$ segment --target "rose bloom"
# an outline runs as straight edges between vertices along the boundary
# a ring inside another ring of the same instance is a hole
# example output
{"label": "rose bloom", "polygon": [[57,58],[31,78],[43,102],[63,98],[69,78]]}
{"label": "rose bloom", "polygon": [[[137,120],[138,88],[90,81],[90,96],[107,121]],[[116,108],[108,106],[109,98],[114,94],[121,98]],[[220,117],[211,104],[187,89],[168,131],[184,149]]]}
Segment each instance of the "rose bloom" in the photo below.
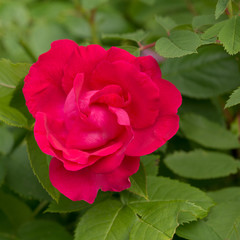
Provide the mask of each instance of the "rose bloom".
{"label": "rose bloom", "polygon": [[141,156],[151,153],[160,147],[176,133],[179,127],[179,118],[177,114],[177,110],[181,104],[181,95],[174,85],[162,78],[160,69],[155,59],[150,56],[136,57],[124,50],[114,47],[107,50],[98,45],[80,46],[70,40],[60,40],[52,43],[50,50],[40,56],[37,62],[33,64],[25,80],[23,91],[28,109],[35,119],[34,135],[38,145],[43,152],[53,157],[50,163],[49,172],[51,182],[60,192],[73,201],[83,200],[93,204],[99,189],[103,191],[121,191],[130,187],[129,177],[138,171]]}

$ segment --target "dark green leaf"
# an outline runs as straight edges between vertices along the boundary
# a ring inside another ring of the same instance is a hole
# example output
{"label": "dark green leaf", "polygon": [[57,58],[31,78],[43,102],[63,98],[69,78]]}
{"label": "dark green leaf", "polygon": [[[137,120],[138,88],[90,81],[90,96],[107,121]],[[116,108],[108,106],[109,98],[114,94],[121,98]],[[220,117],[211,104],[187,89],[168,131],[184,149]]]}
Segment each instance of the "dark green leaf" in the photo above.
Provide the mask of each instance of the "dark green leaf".
{"label": "dark green leaf", "polygon": [[175,173],[181,176],[194,179],[208,179],[213,178],[224,177],[237,172],[238,170],[237,165],[237,161],[229,155],[218,152],[212,152],[201,150],[197,150],[189,152],[176,152],[173,154],[166,157],[164,161],[167,166]]}
{"label": "dark green leaf", "polygon": [[5,127],[4,126],[0,126],[0,153],[5,155],[9,153],[11,150],[13,146],[14,142],[13,136],[12,135],[9,130]]}
{"label": "dark green leaf", "polygon": [[12,195],[4,193],[5,192],[0,191],[0,209],[8,218],[12,224],[16,227],[20,226],[22,224],[27,221],[31,220],[32,216],[32,212],[30,208],[23,202],[21,201],[17,198]]}
{"label": "dark green leaf", "polygon": [[199,16],[195,16],[192,21],[192,25],[195,30],[196,30],[204,26],[215,24],[216,20],[215,21],[214,15],[201,15]]}
{"label": "dark green leaf", "polygon": [[87,10],[90,10],[96,8],[100,5],[104,3],[108,2],[108,0],[90,0],[92,1],[86,0],[81,0],[83,8]]}
{"label": "dark green leaf", "polygon": [[177,26],[176,22],[172,19],[169,17],[164,17],[158,16],[157,15],[156,20],[165,30],[169,35],[169,33],[170,31]]}
{"label": "dark green leaf", "polygon": [[40,150],[34,138],[34,137],[33,133],[29,133],[27,137],[27,144],[28,154],[31,166],[34,173],[37,177],[39,181],[42,185],[44,189],[48,192],[53,199],[57,201],[60,195],[56,188],[54,188],[50,181],[49,176],[49,160],[48,162],[49,157]]}
{"label": "dark green leaf", "polygon": [[238,148],[240,145],[236,136],[232,133],[223,127],[199,115],[193,114],[185,114],[181,117],[180,126],[180,127],[184,134],[187,138],[196,142],[202,145],[203,146],[210,148],[219,149],[231,149]]}
{"label": "dark green leaf", "polygon": [[148,198],[147,194],[146,181],[146,175],[144,167],[142,163],[141,162],[139,169],[135,174],[130,177],[131,185],[131,186],[128,190],[134,193],[147,199]]}
{"label": "dark green leaf", "polygon": [[[38,181],[31,168],[27,154],[27,150],[25,145],[22,145],[11,154],[8,160],[7,166],[8,168],[8,174],[6,180],[7,185],[15,192],[24,197],[28,198],[32,198],[40,200],[51,200],[50,196],[47,193],[42,187]],[[21,169],[21,171],[18,170]]]}
{"label": "dark green leaf", "polygon": [[66,231],[64,227],[55,222],[47,220],[36,220],[29,222],[20,227],[19,231],[18,229],[18,234],[21,240],[31,240],[35,239],[42,240],[72,240],[72,236]]}
{"label": "dark green leaf", "polygon": [[219,47],[215,46],[209,47],[203,47],[199,50],[199,54],[195,55],[187,56],[177,59],[170,59],[164,62],[162,69],[164,77],[168,80],[172,82],[180,91],[184,95],[194,98],[208,98],[220,95],[230,91],[234,89],[240,85],[240,74],[238,64],[234,57],[230,56]]}
{"label": "dark green leaf", "polygon": [[240,201],[240,187],[228,187],[230,188],[226,188],[216,191],[208,192],[207,194],[213,199],[215,203],[219,203],[231,201]]}

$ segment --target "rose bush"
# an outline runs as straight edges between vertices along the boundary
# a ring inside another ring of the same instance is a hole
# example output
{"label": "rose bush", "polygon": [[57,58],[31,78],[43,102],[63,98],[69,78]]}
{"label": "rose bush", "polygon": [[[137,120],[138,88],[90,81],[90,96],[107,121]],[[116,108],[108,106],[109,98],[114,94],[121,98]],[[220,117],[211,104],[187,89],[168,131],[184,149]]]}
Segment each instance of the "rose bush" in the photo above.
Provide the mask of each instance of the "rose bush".
{"label": "rose bush", "polygon": [[23,91],[28,109],[36,120],[34,130],[35,139],[43,152],[53,157],[50,163],[49,173],[51,182],[59,191],[72,200],[84,200],[93,203],[99,189],[103,191],[121,191],[130,187],[129,177],[139,169],[140,156],[151,153],[161,146],[177,132],[179,125],[179,118],[177,114],[177,110],[181,104],[181,95],[175,86],[161,77],[161,72],[157,63],[152,56],[136,57],[121,49],[114,47],[107,50],[97,45],[81,46],[70,40],[60,40],[52,43],[51,49],[40,56],[37,62],[33,64],[28,75],[26,76]]}

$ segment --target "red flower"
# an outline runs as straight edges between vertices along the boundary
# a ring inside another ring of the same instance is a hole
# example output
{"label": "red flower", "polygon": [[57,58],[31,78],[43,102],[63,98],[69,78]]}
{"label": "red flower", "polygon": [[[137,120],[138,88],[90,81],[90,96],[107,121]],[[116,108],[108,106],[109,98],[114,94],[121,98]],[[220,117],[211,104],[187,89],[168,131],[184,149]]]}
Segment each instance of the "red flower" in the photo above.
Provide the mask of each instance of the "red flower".
{"label": "red flower", "polygon": [[98,45],[80,46],[70,40],[54,41],[50,50],[40,56],[37,62],[33,64],[28,75],[26,76],[23,91],[28,109],[36,120],[34,131],[35,138],[41,150],[45,153],[53,156],[50,165],[50,179],[52,183],[59,191],[72,200],[84,200],[93,204],[99,188],[103,191],[121,191],[130,187],[129,177],[137,171],[139,167],[140,156],[151,153],[161,146],[177,132],[179,120],[177,110],[181,103],[181,96],[178,90],[169,82],[161,78],[161,73],[157,62],[150,56],[136,57],[121,49],[113,47],[107,51]]}

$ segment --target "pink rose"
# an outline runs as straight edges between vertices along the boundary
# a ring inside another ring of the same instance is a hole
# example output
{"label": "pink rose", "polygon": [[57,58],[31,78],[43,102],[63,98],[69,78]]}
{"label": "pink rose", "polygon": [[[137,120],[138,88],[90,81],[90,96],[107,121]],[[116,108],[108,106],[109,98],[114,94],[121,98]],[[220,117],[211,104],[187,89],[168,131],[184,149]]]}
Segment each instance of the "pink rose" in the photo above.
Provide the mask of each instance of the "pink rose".
{"label": "pink rose", "polygon": [[33,64],[28,75],[26,76],[23,91],[28,109],[36,120],[34,131],[35,138],[40,148],[44,153],[53,156],[50,165],[50,179],[53,185],[63,194],[74,201],[83,200],[93,204],[99,189],[103,191],[121,191],[130,187],[129,177],[138,171],[140,156],[151,153],[160,147],[177,132],[179,125],[179,118],[176,111],[181,104],[181,95],[174,85],[167,81],[162,79],[160,70],[156,61],[152,56],[135,57],[124,50],[114,47],[107,50],[98,45],[80,46],[70,40],[60,40],[52,43],[51,49],[40,56],[37,62]]}

